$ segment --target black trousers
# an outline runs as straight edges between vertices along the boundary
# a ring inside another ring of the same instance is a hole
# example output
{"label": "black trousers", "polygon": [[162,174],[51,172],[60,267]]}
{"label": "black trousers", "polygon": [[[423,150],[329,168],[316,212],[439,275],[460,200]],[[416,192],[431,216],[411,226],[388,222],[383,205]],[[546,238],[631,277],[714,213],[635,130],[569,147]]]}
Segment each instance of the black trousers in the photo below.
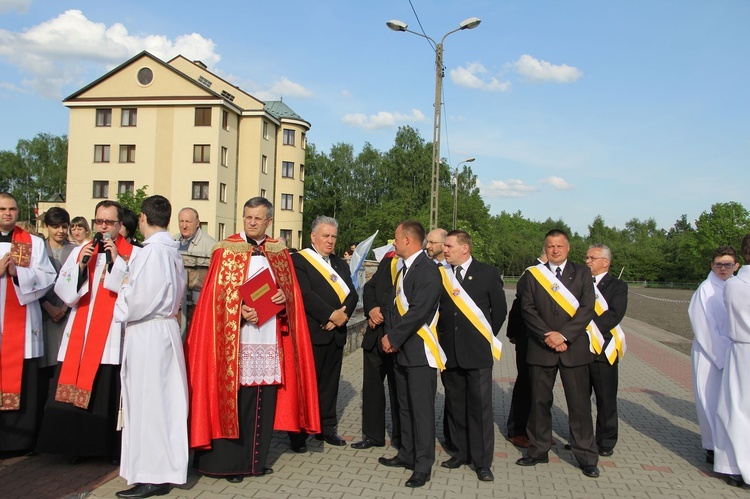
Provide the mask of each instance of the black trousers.
{"label": "black trousers", "polygon": [[528,423],[531,403],[531,387],[529,369],[526,359],[528,347],[528,341],[526,337],[516,338],[515,350],[515,354],[517,370],[517,377],[513,388],[510,408],[507,423],[507,435],[509,439],[518,436],[527,436],[526,428]]}
{"label": "black trousers", "polygon": [[598,464],[598,453],[595,447],[590,402],[589,375],[589,365],[570,367],[558,365],[550,367],[530,365],[530,371],[532,391],[532,403],[527,431],[530,442],[527,456],[538,459],[547,458],[551,445],[552,431],[551,410],[553,402],[553,389],[559,370],[567,403],[571,436],[570,443],[572,451],[580,466],[589,466]]}
{"label": "black trousers", "polygon": [[430,473],[435,460],[435,397],[437,385],[437,379],[436,370],[428,366],[410,367],[401,366],[397,362],[394,368],[396,377],[397,391],[401,429],[401,446],[398,453],[398,458],[407,463],[414,465],[415,471],[423,473]]}
{"label": "black trousers", "polygon": [[391,442],[396,447],[400,446],[401,435],[394,369],[394,355],[382,353],[376,344],[371,350],[363,350],[363,376],[362,399],[362,429],[364,436],[379,445],[385,444],[386,426],[385,412],[386,408],[386,398],[384,382],[387,379],[392,425]]}
{"label": "black trousers", "polygon": [[476,468],[483,467],[490,467],[493,459],[494,441],[494,419],[492,401],[492,368],[466,369],[458,367],[447,369],[441,374],[446,392],[446,400],[450,400],[450,433],[454,444],[459,449],[456,457],[462,461],[470,461]]}
{"label": "black trousers", "polygon": [[618,362],[611,366],[608,362],[597,361],[590,364],[590,376],[591,386],[596,398],[597,413],[595,429],[595,440],[599,449],[614,449],[618,439],[618,421],[617,402],[618,380]]}

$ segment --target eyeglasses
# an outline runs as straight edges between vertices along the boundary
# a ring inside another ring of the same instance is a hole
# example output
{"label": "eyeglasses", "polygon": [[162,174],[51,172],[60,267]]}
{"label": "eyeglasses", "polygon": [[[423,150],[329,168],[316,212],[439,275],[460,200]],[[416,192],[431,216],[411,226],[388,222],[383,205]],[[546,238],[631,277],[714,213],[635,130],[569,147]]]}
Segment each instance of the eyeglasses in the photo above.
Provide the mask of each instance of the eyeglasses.
{"label": "eyeglasses", "polygon": [[586,261],[591,260],[606,259],[608,258],[602,257],[596,257],[586,256],[585,259]]}
{"label": "eyeglasses", "polygon": [[713,262],[712,264],[714,268],[720,268],[729,269],[735,266],[737,264],[735,263],[727,263],[717,262]]}
{"label": "eyeglasses", "polygon": [[108,226],[112,226],[119,223],[119,221],[115,220],[99,219],[95,219],[94,222],[97,225]]}
{"label": "eyeglasses", "polygon": [[431,245],[444,244],[440,241],[431,241],[427,240],[426,244],[429,245]]}

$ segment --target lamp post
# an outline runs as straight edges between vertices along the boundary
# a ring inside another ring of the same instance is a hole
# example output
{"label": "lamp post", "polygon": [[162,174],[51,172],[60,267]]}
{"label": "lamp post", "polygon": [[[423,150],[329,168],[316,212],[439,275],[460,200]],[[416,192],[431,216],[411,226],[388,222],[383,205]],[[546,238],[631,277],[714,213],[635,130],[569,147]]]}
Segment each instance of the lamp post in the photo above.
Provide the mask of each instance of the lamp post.
{"label": "lamp post", "polygon": [[442,81],[444,76],[443,59],[443,42],[448,35],[464,29],[473,29],[479,25],[481,21],[478,17],[471,17],[461,22],[458,28],[447,33],[442,38],[440,43],[436,43],[432,38],[420,33],[407,29],[407,24],[397,20],[390,20],[386,24],[391,30],[402,32],[408,32],[427,39],[435,44],[436,70],[433,134],[433,146],[431,192],[430,205],[430,230],[437,228],[438,224],[438,203],[440,160],[440,145]]}
{"label": "lamp post", "polygon": [[457,227],[457,211],[458,189],[458,181],[459,167],[463,164],[475,161],[475,158],[471,157],[457,164],[454,173],[454,198],[453,221],[453,227],[454,231]]}

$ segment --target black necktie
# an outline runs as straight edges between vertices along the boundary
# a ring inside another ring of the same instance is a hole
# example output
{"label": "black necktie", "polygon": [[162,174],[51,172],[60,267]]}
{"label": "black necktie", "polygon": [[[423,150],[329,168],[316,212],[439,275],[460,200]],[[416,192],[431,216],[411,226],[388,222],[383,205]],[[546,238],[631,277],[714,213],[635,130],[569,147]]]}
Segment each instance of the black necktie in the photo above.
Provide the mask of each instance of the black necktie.
{"label": "black necktie", "polygon": [[330,260],[329,257],[326,256],[324,257],[323,258],[325,262],[330,264]]}
{"label": "black necktie", "polygon": [[455,268],[455,272],[457,280],[460,283],[458,284],[462,284],[464,279],[462,275],[461,274],[462,268],[460,265]]}
{"label": "black necktie", "polygon": [[556,277],[558,280],[561,279],[562,272],[561,267],[558,266],[556,269]]}

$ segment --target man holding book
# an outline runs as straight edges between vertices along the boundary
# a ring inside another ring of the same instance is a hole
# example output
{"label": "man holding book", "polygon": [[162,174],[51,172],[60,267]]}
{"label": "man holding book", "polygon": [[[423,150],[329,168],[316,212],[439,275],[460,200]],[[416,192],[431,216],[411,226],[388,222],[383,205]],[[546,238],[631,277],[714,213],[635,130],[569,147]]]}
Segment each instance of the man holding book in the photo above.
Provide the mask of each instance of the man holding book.
{"label": "man holding book", "polygon": [[[319,418],[315,369],[301,295],[289,253],[283,243],[266,236],[266,230],[273,218],[273,206],[266,198],[256,197],[246,201],[243,210],[244,232],[232,236],[218,244],[212,256],[205,283],[192,320],[186,344],[188,378],[192,396],[190,410],[190,447],[195,450],[195,468],[206,475],[222,477],[233,483],[241,482],[244,476],[258,476],[272,473],[266,462],[273,430],[319,432]],[[266,309],[269,304],[283,307],[282,311]],[[264,304],[255,300],[264,297],[271,298]]]}

